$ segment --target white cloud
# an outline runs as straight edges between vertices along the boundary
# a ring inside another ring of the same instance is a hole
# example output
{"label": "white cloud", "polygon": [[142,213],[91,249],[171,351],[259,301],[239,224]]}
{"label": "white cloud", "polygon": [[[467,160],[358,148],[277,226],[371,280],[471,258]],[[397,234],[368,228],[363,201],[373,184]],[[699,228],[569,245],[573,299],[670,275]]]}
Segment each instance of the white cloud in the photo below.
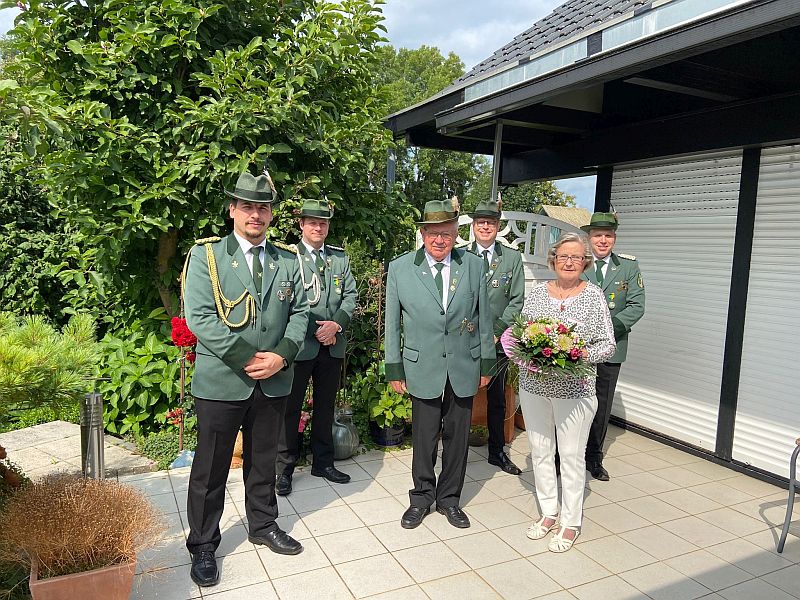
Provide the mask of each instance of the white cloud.
{"label": "white cloud", "polygon": [[491,4],[491,11],[484,0],[388,0],[383,9],[389,42],[396,47],[417,48],[423,44],[437,47],[445,54],[452,51],[463,60],[468,70],[486,58],[561,4],[563,0],[530,0],[524,3],[517,0],[494,0]]}

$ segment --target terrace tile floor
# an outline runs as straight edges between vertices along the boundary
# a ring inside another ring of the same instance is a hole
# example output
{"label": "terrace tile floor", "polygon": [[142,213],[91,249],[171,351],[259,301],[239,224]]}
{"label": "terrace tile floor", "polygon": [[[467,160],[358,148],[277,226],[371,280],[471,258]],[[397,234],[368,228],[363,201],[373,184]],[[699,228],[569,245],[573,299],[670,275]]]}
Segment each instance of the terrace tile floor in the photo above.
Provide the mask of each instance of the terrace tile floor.
{"label": "terrace tile floor", "polygon": [[612,477],[610,482],[587,481],[584,527],[576,546],[564,555],[547,552],[547,540],[530,541],[524,531],[538,513],[526,435],[520,433],[509,447],[513,461],[525,468],[521,477],[508,475],[485,463],[486,448],[471,448],[462,502],[473,526],[463,531],[450,526],[442,515],[432,513],[417,530],[403,530],[398,522],[408,502],[411,451],[369,452],[337,464],[352,477],[350,485],[335,485],[302,470],[295,474],[293,494],[279,498],[280,526],[304,543],[305,551],[297,556],[280,556],[248,543],[241,470],[230,471],[222,523],[223,540],[217,554],[223,572],[220,585],[200,590],[189,578],[190,557],[185,549],[186,523],[185,507],[188,469],[123,476],[119,480],[142,490],[165,515],[166,528],[159,546],[140,555],[132,599],[153,600],[347,599],[354,598],[461,600],[497,599],[596,600],[637,599],[670,600],[788,600],[800,598],[800,501],[784,553],[774,552],[786,506],[787,491],[613,426],[609,428],[607,467]]}

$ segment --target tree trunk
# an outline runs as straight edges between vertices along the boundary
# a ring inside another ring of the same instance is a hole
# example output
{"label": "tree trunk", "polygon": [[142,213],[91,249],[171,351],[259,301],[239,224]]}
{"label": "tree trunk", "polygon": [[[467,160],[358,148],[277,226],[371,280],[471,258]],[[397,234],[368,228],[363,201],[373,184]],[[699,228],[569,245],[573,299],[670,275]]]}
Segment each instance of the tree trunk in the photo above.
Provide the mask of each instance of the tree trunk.
{"label": "tree trunk", "polygon": [[164,277],[169,270],[170,264],[174,258],[177,252],[177,247],[178,233],[176,229],[171,229],[166,232],[162,232],[159,238],[158,254],[156,260],[156,267],[158,275],[158,291],[163,305],[169,317],[178,316],[178,308],[174,306],[170,286],[164,284]]}

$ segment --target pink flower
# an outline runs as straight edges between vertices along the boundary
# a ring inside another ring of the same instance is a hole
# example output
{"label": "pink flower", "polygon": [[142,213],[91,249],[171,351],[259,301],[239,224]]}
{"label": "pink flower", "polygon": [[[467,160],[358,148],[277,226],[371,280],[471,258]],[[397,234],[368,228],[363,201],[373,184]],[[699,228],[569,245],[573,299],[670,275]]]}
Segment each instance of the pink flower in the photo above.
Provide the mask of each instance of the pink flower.
{"label": "pink flower", "polygon": [[570,357],[573,361],[577,361],[580,358],[581,354],[581,350],[577,348],[572,348],[569,353]]}
{"label": "pink flower", "polygon": [[557,332],[560,334],[564,334],[568,333],[568,329],[563,323],[559,323],[557,328]]}
{"label": "pink flower", "polygon": [[549,333],[548,334],[552,332],[552,328],[548,326],[546,326],[544,327],[545,333]]}
{"label": "pink flower", "polygon": [[310,415],[307,411],[302,411],[301,414],[299,423],[298,428],[298,433],[302,433],[305,429],[307,424],[310,419]]}
{"label": "pink flower", "polygon": [[542,349],[542,354],[546,357],[548,358],[551,357],[553,352],[551,348],[547,347],[546,347]]}

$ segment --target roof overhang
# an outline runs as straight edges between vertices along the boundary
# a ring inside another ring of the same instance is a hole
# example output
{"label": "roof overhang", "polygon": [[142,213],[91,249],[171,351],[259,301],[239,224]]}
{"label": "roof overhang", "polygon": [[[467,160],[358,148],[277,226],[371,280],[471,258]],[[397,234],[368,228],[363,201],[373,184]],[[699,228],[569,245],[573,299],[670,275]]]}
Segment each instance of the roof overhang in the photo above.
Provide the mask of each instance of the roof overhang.
{"label": "roof overhang", "polygon": [[[800,89],[800,82],[788,83],[783,73],[771,72],[769,77],[759,75],[758,70],[738,69],[735,53],[742,53],[744,61],[759,59],[758,52],[775,62],[787,61],[786,69],[796,81],[800,62],[792,56],[800,52],[800,4],[799,0],[756,0],[615,49],[607,50],[558,70],[466,103],[463,90],[469,81],[444,91],[430,100],[389,116],[387,125],[397,137],[405,136],[411,145],[492,154],[496,122],[503,120],[502,158],[510,160],[516,155],[535,154],[540,166],[535,177],[546,178],[591,172],[601,161],[588,162],[574,146],[588,143],[627,129],[629,133],[641,132],[641,127],[709,111],[722,112],[763,100],[783,98],[782,106],[791,101],[785,97]],[[643,104],[664,104],[656,110],[637,112],[627,105],[626,95],[639,98]],[[775,41],[773,51],[757,41],[762,39]]]}

